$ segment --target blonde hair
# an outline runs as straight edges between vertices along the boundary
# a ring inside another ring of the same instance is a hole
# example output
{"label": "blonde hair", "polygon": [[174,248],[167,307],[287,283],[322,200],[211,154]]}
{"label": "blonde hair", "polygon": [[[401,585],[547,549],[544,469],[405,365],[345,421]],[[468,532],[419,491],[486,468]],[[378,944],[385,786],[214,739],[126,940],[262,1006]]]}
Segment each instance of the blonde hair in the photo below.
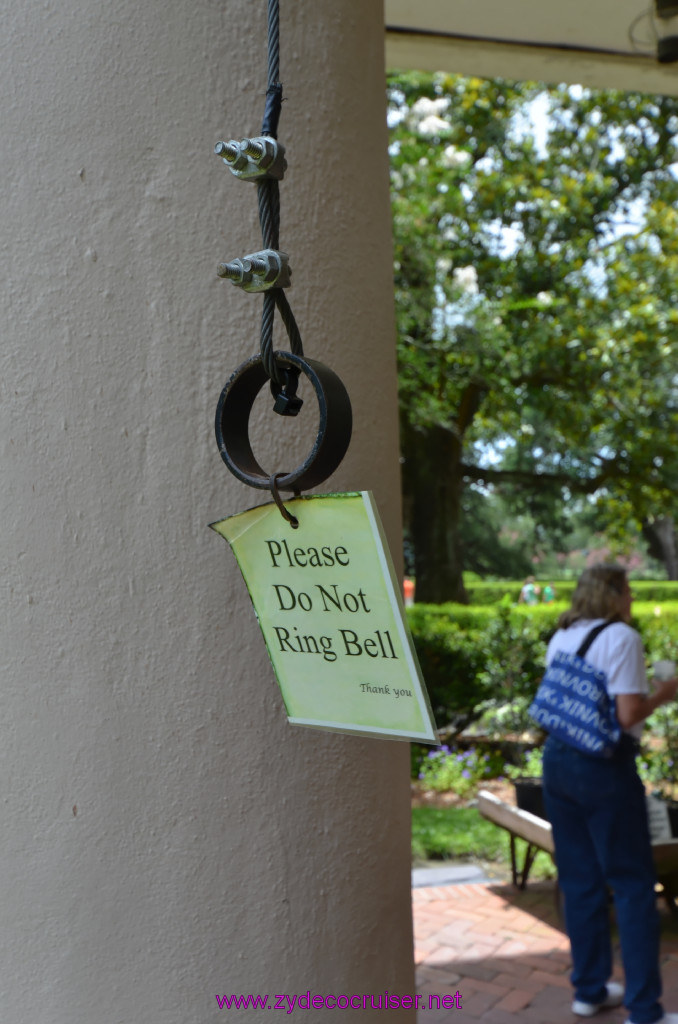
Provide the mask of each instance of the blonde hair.
{"label": "blonde hair", "polygon": [[558,628],[566,628],[577,620],[608,619],[621,614],[627,577],[626,571],[622,566],[611,564],[599,564],[586,569],[581,576],[573,595],[571,607],[559,617]]}

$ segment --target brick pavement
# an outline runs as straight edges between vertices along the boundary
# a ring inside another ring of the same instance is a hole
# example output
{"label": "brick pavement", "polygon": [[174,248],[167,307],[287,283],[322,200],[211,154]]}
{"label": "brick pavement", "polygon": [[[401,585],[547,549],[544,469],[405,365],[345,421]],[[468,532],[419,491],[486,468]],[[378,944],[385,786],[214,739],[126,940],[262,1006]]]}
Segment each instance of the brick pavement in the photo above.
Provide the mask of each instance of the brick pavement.
{"label": "brick pavement", "polygon": [[[530,882],[525,891],[517,891],[510,883],[494,882],[413,889],[413,901],[417,990],[424,998],[425,1009],[419,1009],[417,1024],[459,1024],[460,1020],[481,1021],[487,1024],[573,1024],[580,1019],[571,1013],[570,961],[568,941],[559,920],[552,882]],[[662,970],[665,1008],[678,1013],[678,925],[660,901],[662,920]],[[596,1018],[603,1024],[623,1024],[627,1017],[623,1008],[606,1011]],[[618,947],[615,943],[615,980],[623,981]],[[447,1006],[454,1006],[459,991],[461,1009],[443,1007],[442,996],[448,995]],[[429,1010],[429,995],[441,1000],[439,1009],[434,998]]]}

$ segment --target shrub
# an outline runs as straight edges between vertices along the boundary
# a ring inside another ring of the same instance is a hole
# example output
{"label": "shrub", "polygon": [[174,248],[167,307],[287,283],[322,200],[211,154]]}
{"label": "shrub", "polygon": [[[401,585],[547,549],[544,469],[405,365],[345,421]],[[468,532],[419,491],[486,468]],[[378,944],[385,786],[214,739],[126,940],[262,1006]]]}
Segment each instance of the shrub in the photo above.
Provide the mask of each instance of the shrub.
{"label": "shrub", "polygon": [[659,603],[668,602],[678,602],[678,581],[659,581],[635,580],[631,579],[631,590],[639,601]]}
{"label": "shrub", "polygon": [[[466,585],[466,590],[470,603],[475,606],[481,606],[497,604],[504,600],[508,600],[512,604],[517,604],[524,581],[492,582],[473,582]],[[558,601],[569,601],[577,581],[569,580],[567,581],[557,581],[553,584]],[[546,581],[537,581],[542,589]]]}
{"label": "shrub", "polygon": [[[634,600],[632,607],[632,623],[641,633],[649,663],[662,658],[671,658],[678,661],[678,600],[658,602]],[[635,582],[632,586],[633,593],[637,592]]]}
{"label": "shrub", "polygon": [[527,778],[541,778],[542,774],[542,756],[543,752],[541,747],[536,747],[526,752],[518,765],[505,765],[505,772],[509,779]]}
{"label": "shrub", "polygon": [[438,728],[451,726],[454,731],[462,731],[480,712],[476,710],[490,695],[480,675],[485,663],[485,655],[477,630],[463,630],[455,623],[437,613],[434,606],[415,605],[408,614],[416,650]]}
{"label": "shrub", "polygon": [[503,769],[503,760],[495,753],[478,751],[475,747],[464,751],[444,746],[436,750],[429,751],[419,764],[418,778],[425,788],[438,792],[452,791],[462,797],[474,792],[483,780],[497,777]]}
{"label": "shrub", "polygon": [[543,627],[533,619],[521,614],[513,614],[511,609],[501,605],[484,633],[483,642],[486,654],[486,664],[482,674],[482,680],[491,693],[482,710],[482,717],[491,732],[496,730],[490,727],[497,715],[502,716],[500,731],[521,733],[531,726],[527,709],[543,674],[546,645],[542,637]]}
{"label": "shrub", "polygon": [[[516,731],[527,724],[526,708],[542,674],[546,644],[554,632],[565,603],[527,607],[509,605],[464,606],[451,603],[442,605],[416,604],[408,609],[408,619],[438,728],[449,727],[453,733],[461,731],[482,717],[503,732]],[[678,659],[678,600],[657,602],[635,600],[632,624],[641,632],[649,664],[660,658]],[[637,595],[641,586],[634,581],[631,587]],[[648,584],[645,593],[655,584]]]}
{"label": "shrub", "polygon": [[[475,580],[467,582],[465,577],[465,585],[470,604],[477,606],[495,605],[505,600],[517,605],[523,581],[488,582]],[[678,600],[678,581],[632,580],[631,586],[638,599],[642,601],[662,602]],[[568,603],[576,586],[576,580],[555,580],[553,584],[558,602]],[[546,580],[537,580],[542,589]]]}
{"label": "shrub", "polygon": [[[516,710],[534,690],[543,670],[544,635],[552,630],[556,614],[547,606],[536,619],[530,619],[520,610],[506,607],[477,609],[451,604],[447,605],[415,605],[407,611],[416,649],[438,727],[451,729],[453,733],[461,732],[484,714],[515,702]],[[519,717],[524,721],[524,709],[520,708]]]}

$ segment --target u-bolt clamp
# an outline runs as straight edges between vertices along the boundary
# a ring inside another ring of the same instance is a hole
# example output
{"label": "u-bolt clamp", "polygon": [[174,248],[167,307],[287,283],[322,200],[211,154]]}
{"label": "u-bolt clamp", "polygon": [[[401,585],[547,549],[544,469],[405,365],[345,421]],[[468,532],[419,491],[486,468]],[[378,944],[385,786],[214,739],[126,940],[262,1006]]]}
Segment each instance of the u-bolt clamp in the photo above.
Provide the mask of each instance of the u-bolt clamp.
{"label": "u-bolt clamp", "polygon": [[279,250],[267,249],[248,255],[242,259],[237,258],[228,263],[223,263],[218,266],[217,273],[220,277],[231,280],[233,284],[249,292],[262,292],[274,288],[285,288],[291,285],[291,271],[288,265],[288,254]]}
{"label": "u-bolt clamp", "polygon": [[220,142],[215,146],[215,154],[221,157],[228,168],[235,176],[243,180],[255,182],[265,178],[282,179],[287,166],[285,158],[285,147],[275,139],[267,136],[247,138],[240,141]]}

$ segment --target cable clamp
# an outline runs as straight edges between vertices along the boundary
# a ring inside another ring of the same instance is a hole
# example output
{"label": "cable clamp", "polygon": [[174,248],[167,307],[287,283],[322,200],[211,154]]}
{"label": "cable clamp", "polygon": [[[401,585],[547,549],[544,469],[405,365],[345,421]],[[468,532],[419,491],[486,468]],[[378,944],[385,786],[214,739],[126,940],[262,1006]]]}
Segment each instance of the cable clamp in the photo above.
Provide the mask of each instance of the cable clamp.
{"label": "cable clamp", "polygon": [[266,178],[281,180],[287,167],[285,156],[285,147],[275,139],[267,136],[251,137],[240,141],[220,142],[215,146],[214,153],[219,156],[234,175],[242,180],[256,182]]}
{"label": "cable clamp", "polygon": [[230,262],[220,264],[216,270],[219,277],[231,280],[233,284],[249,292],[263,292],[273,288],[288,288],[291,283],[291,271],[288,264],[288,254],[282,251],[271,249],[266,249],[241,258],[237,258]]}

